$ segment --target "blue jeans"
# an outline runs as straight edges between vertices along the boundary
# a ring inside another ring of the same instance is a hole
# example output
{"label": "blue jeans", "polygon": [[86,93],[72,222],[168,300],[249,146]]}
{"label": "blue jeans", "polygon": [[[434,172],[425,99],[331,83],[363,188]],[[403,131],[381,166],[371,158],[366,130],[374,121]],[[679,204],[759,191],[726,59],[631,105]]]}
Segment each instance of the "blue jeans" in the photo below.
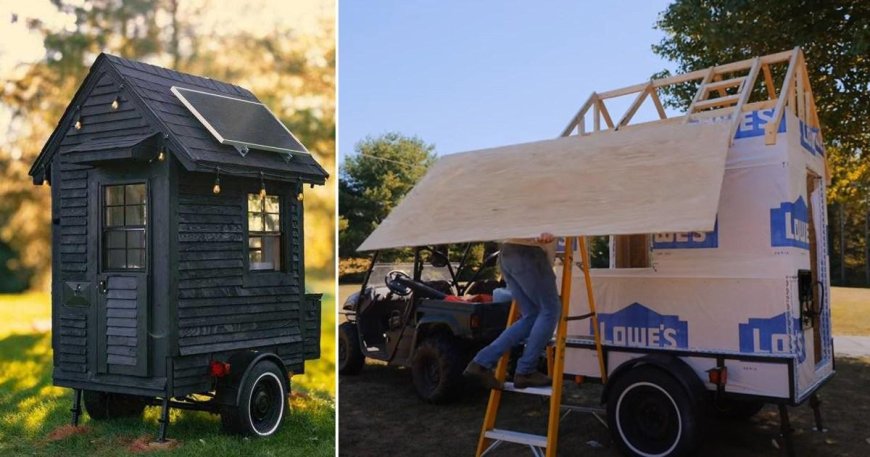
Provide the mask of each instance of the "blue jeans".
{"label": "blue jeans", "polygon": [[561,312],[561,306],[552,266],[544,250],[539,247],[505,243],[501,247],[499,259],[502,274],[520,310],[521,318],[502,332],[500,336],[477,354],[473,361],[487,368],[492,368],[503,354],[526,339],[526,343],[522,357],[518,360],[516,374],[527,374],[537,371],[539,357],[552,337]]}

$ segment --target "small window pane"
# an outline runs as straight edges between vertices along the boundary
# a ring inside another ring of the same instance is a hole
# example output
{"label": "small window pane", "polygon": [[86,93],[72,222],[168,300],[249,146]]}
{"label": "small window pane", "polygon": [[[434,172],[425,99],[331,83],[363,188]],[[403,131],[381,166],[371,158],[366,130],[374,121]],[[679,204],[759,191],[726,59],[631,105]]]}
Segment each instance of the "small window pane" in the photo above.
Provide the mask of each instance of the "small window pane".
{"label": "small window pane", "polygon": [[250,264],[251,270],[257,270],[264,269],[262,265],[262,251],[258,250],[250,250]]}
{"label": "small window pane", "polygon": [[144,249],[127,249],[127,268],[144,268],[145,257],[145,253]]}
{"label": "small window pane", "polygon": [[266,196],[265,203],[265,211],[268,213],[279,213],[279,196]]}
{"label": "small window pane", "polygon": [[135,230],[126,232],[127,236],[127,248],[144,249],[145,245],[145,234],[143,230]]}
{"label": "small window pane", "polygon": [[125,255],[126,251],[123,249],[109,249],[107,257],[107,265],[106,265],[108,269],[121,269],[125,268],[126,263],[125,259]]}
{"label": "small window pane", "polygon": [[248,212],[262,212],[263,208],[263,199],[260,198],[259,194],[248,194]]}
{"label": "small window pane", "polygon": [[280,232],[280,227],[279,218],[277,214],[267,214],[265,218],[265,231],[270,232]]}
{"label": "small window pane", "polygon": [[118,207],[106,207],[106,226],[124,226],[124,209],[123,205]]}
{"label": "small window pane", "polygon": [[105,199],[107,205],[124,205],[124,186],[106,186],[105,189]]}
{"label": "small window pane", "polygon": [[248,227],[249,231],[259,232],[264,230],[263,218],[262,214],[250,213],[248,217],[248,222],[249,226]]}
{"label": "small window pane", "polygon": [[280,237],[276,236],[263,237],[263,260],[264,264],[268,265],[267,269],[276,270],[280,270]]}
{"label": "small window pane", "polygon": [[145,184],[134,184],[125,186],[126,190],[126,200],[125,204],[129,205],[134,204],[144,204],[146,201],[145,188]]}
{"label": "small window pane", "polygon": [[108,249],[121,249],[125,248],[125,233],[122,231],[107,231],[106,243]]}
{"label": "small window pane", "polygon": [[145,205],[137,205],[135,206],[126,206],[126,216],[125,225],[130,226],[138,226],[145,225]]}
{"label": "small window pane", "polygon": [[249,237],[249,247],[252,248],[258,249],[262,248],[262,238],[260,237]]}

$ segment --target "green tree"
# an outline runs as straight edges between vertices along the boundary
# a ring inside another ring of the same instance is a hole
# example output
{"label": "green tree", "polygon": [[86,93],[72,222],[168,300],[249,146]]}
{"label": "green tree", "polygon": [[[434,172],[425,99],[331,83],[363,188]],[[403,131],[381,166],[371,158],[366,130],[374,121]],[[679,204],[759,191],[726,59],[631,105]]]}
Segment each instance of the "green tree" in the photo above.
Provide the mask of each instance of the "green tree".
{"label": "green tree", "polygon": [[407,137],[393,131],[375,138],[368,137],[355,145],[355,155],[347,157],[340,171],[339,194],[339,255],[344,258],[357,256],[356,249],[425,173],[428,168],[435,160],[434,145],[428,144],[417,137]]}
{"label": "green tree", "polygon": [[[829,214],[834,240],[839,238],[837,217],[841,208],[846,210],[844,239],[848,240],[847,255],[838,252],[838,242],[831,242],[834,276],[842,258],[855,269],[868,260],[863,253],[867,241],[863,222],[870,210],[866,196],[870,194],[870,131],[865,126],[870,113],[870,4],[865,0],[834,0],[822,1],[786,0],[675,0],[659,17],[656,26],[667,34],[661,42],[652,46],[654,53],[677,63],[679,73],[791,49],[798,45],[803,49],[824,135],[832,181],[829,191]],[[665,102],[673,107],[686,109],[695,93],[692,86],[671,89]]]}

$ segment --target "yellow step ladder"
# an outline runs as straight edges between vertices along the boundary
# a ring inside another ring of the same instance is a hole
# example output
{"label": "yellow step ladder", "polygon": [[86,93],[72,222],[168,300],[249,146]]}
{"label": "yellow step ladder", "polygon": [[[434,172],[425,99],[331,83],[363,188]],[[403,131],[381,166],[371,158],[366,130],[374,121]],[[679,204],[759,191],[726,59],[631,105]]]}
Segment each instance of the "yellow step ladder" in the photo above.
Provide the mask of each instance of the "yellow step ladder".
{"label": "yellow step ladder", "polygon": [[[594,298],[589,270],[589,258],[585,237],[573,238],[565,238],[565,245],[561,283],[561,312],[556,331],[554,360],[551,365],[551,375],[553,382],[551,387],[516,389],[512,383],[503,383],[506,377],[509,353],[504,354],[500,359],[495,370],[495,378],[505,386],[502,390],[496,389],[491,390],[476,453],[476,457],[481,457],[504,443],[513,443],[528,446],[536,457],[554,457],[557,450],[564,368],[564,358],[566,345],[568,320],[591,319],[602,384],[606,382],[606,374],[605,370]],[[508,391],[550,397],[547,436],[494,428],[503,391]],[[575,239],[579,239],[579,248],[582,259],[581,266],[584,276],[590,313],[579,316],[569,317],[573,262],[573,248]],[[519,311],[515,301],[511,306],[507,321],[509,326],[519,318]],[[577,410],[590,410],[578,407]]]}

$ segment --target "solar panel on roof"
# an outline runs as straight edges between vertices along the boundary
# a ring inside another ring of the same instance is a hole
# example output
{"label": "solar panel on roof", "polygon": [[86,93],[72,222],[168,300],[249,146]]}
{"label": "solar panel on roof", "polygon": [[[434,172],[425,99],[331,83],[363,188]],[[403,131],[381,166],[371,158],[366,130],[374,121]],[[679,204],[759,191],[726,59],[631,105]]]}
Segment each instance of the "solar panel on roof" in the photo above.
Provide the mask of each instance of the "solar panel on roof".
{"label": "solar panel on roof", "polygon": [[249,149],[256,149],[283,153],[287,159],[295,153],[309,154],[306,149],[266,106],[261,103],[207,92],[172,86],[171,91],[212,134],[220,143],[234,146],[242,156],[246,155]]}

